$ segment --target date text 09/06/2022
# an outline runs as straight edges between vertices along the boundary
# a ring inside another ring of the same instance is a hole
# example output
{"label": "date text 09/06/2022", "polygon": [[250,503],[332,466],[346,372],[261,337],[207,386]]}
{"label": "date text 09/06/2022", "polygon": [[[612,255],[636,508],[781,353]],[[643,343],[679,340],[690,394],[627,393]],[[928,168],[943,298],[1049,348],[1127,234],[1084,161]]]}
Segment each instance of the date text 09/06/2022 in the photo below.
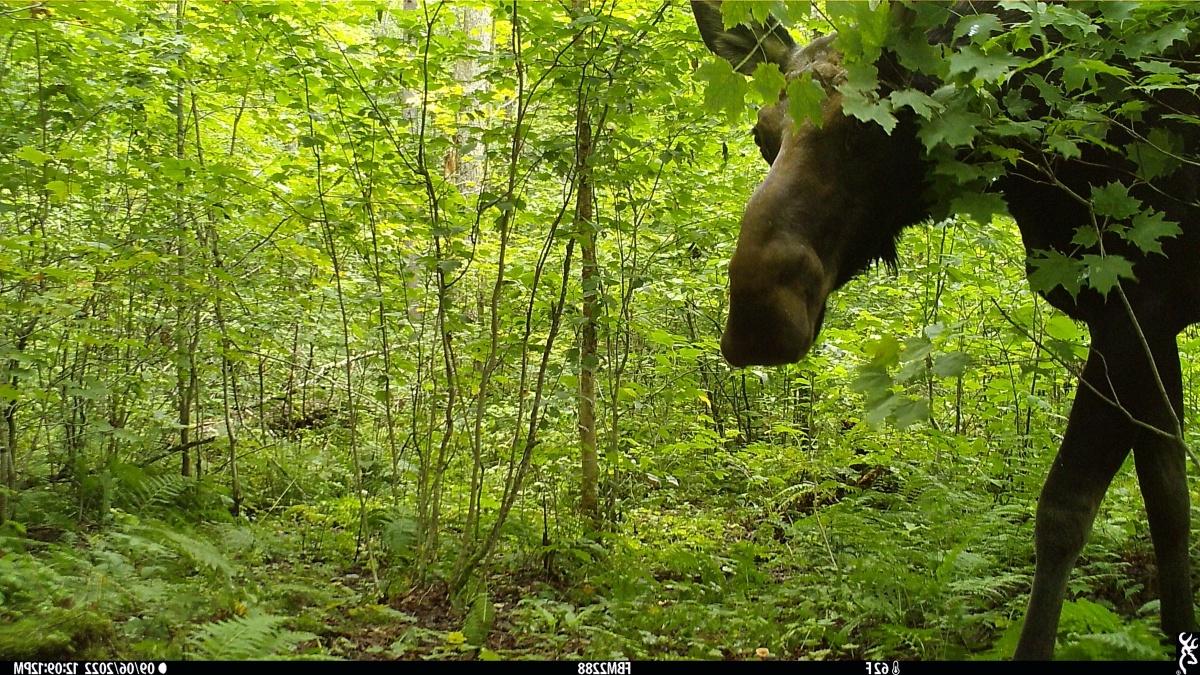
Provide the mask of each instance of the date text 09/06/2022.
{"label": "date text 09/06/2022", "polygon": [[60,662],[18,662],[12,662],[12,675],[165,675],[167,669],[165,663],[132,661]]}

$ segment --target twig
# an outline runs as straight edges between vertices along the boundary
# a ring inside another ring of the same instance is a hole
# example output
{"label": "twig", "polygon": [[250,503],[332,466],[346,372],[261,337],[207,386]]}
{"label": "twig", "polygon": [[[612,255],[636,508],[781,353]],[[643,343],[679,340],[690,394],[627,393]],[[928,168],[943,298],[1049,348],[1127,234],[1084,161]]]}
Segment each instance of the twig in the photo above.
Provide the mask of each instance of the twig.
{"label": "twig", "polygon": [[[1048,349],[1021,325],[1009,316],[994,298],[989,300],[1007,321],[1027,338],[1031,340],[1039,350],[1045,352],[1052,361],[1061,366],[1077,377],[1080,383],[1087,388],[1104,402],[1119,410],[1130,422],[1139,427],[1178,443],[1182,446],[1198,470],[1200,470],[1200,459],[1190,447],[1185,443],[1181,433],[1177,434],[1166,431],[1134,417],[1130,411],[1118,402],[1108,397],[1082,376],[1081,372]],[[1173,411],[1173,407],[1168,401],[1168,405]]]}

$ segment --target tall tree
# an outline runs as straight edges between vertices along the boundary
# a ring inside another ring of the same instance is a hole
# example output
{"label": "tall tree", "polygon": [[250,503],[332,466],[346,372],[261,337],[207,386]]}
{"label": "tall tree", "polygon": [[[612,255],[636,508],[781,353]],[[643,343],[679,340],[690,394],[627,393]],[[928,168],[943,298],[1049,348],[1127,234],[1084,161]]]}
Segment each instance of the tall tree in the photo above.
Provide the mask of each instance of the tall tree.
{"label": "tall tree", "polygon": [[[596,257],[595,191],[590,163],[593,153],[592,108],[595,104],[594,93],[589,86],[589,72],[592,61],[591,50],[596,48],[585,38],[576,41],[575,48],[579,60],[580,78],[576,101],[575,148],[576,182],[575,234],[581,254],[582,317],[579,342],[579,368],[578,421],[581,466],[580,509],[584,515],[595,523],[599,520],[598,493],[599,467],[596,438],[596,373],[598,364],[597,339],[597,318],[599,314],[599,280]],[[577,16],[588,13],[590,0],[573,0],[573,10]]]}

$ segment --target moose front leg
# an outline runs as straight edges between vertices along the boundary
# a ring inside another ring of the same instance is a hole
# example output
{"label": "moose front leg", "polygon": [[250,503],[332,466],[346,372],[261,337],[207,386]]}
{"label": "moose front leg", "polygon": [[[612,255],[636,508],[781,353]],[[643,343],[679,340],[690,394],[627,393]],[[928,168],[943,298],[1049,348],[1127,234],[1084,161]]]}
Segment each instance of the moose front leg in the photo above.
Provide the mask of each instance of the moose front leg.
{"label": "moose front leg", "polygon": [[[1189,558],[1190,509],[1186,472],[1186,451],[1180,440],[1144,428],[1138,430],[1134,442],[1136,469],[1147,513],[1158,567],[1161,625],[1168,637],[1196,630]],[[1173,416],[1155,382],[1140,402],[1133,413],[1161,430],[1171,432],[1183,421],[1182,379],[1175,336],[1163,336],[1152,345],[1159,375],[1174,412]]]}
{"label": "moose front leg", "polygon": [[1174,636],[1181,632],[1195,632],[1197,628],[1194,612],[1189,553],[1190,508],[1185,472],[1185,451],[1176,440],[1160,438],[1147,438],[1147,434],[1140,434],[1135,444],[1135,458],[1138,477],[1148,516],[1158,569],[1161,625],[1166,636]]}
{"label": "moose front leg", "polygon": [[[1035,532],[1036,570],[1028,609],[1015,657],[1019,659],[1048,660],[1053,654],[1060,612],[1069,575],[1087,539],[1099,505],[1112,479],[1130,450],[1132,439],[1129,425],[1117,412],[1082,382],[1078,388],[1061,447],[1051,469],[1038,503]],[[1103,360],[1093,348],[1082,376],[1091,383],[1107,382]]]}

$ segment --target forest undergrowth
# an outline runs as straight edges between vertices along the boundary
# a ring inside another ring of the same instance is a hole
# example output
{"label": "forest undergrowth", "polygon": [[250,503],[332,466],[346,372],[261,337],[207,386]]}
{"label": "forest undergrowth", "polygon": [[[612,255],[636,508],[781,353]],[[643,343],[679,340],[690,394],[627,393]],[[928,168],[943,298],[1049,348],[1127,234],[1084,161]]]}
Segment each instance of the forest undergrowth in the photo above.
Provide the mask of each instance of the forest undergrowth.
{"label": "forest undergrowth", "polygon": [[[1200,31],[1200,4],[1178,3],[1029,4],[1029,17],[954,16],[955,49],[889,30],[889,3],[724,3],[727,27],[775,12],[797,42],[843,30],[847,56],[909,50],[948,84],[928,95],[912,88],[884,94],[871,60],[852,70],[849,115],[881,127],[926,118],[931,187],[963,192],[948,202],[955,214],[909,229],[897,243],[897,263],[876,265],[830,295],[818,341],[800,365],[731,368],[720,355],[742,208],[770,170],[756,142],[757,109],[792,95],[795,119],[823,110],[826,91],[806,74],[789,82],[774,63],[745,78],[706,49],[688,3],[668,0],[261,2],[230,0],[0,2],[0,659],[998,659],[1013,655],[1033,572],[1033,512],[1088,355],[1088,329],[1055,310],[1032,291],[1134,289],[1131,262],[1120,255],[1032,258],[991,186],[1019,157],[1018,142],[1064,160],[1112,143],[1100,118],[1135,120],[1144,112],[1137,92],[1195,93],[1194,59],[1171,66],[1170,56]],[[1067,592],[1056,656],[1071,659],[1166,659],[1173,647],[1160,643],[1154,557],[1133,468],[1126,465],[1107,495]],[[1198,164],[1165,128],[1119,150],[1138,169],[1129,182],[1090,186],[1108,228],[1155,263],[1182,229],[1135,197],[1145,181]],[[1200,448],[1200,326],[1181,333],[1184,445]],[[1022,55],[1047,25],[1071,37],[1042,58]],[[1037,86],[1002,90],[1011,73],[1037,67]]]}
{"label": "forest undergrowth", "polygon": [[[531,510],[515,516],[505,534],[505,555],[496,559],[470,597],[451,597],[437,569],[426,579],[411,578],[412,524],[403,512],[375,499],[362,543],[356,533],[358,500],[334,496],[284,508],[264,498],[251,517],[234,520],[227,515],[228,496],[209,482],[129,470],[108,522],[75,527],[60,485],[25,495],[23,513],[6,525],[0,545],[0,652],[11,658],[392,659],[452,658],[949,659],[1002,658],[1013,648],[1032,567],[1032,514],[1045,455],[946,454],[934,465],[848,448],[818,451],[762,446],[710,453],[696,462],[727,477],[722,488],[690,480],[655,485],[602,536]],[[1059,633],[1064,658],[1159,659],[1170,653],[1156,641],[1153,557],[1132,470],[1117,478],[1073,582]],[[905,442],[946,443],[953,439],[909,433]]]}

